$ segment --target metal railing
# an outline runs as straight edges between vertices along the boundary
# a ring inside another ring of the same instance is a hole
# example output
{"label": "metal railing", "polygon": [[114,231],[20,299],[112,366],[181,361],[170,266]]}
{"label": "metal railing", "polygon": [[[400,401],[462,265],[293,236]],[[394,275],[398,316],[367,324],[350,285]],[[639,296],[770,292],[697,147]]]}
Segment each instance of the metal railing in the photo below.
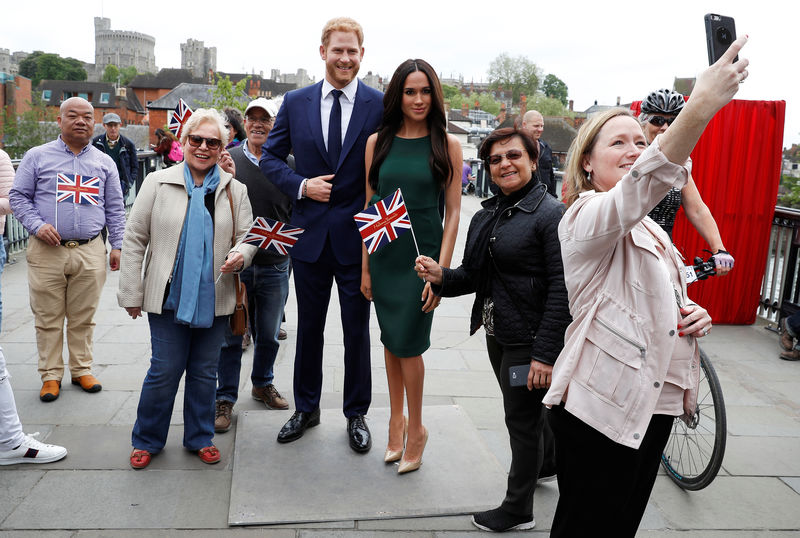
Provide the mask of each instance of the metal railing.
{"label": "metal railing", "polygon": [[775,210],[769,244],[768,256],[761,288],[761,299],[757,313],[761,317],[771,322],[775,322],[799,309],[800,305],[800,285],[798,285],[798,276],[800,276],[800,260],[797,255],[800,248],[800,210],[777,206]]}
{"label": "metal railing", "polygon": [[[125,200],[126,212],[128,212],[133,203],[144,178],[148,174],[163,167],[163,161],[161,157],[152,150],[143,150],[137,151],[138,175],[137,182],[129,191]],[[29,234],[19,221],[12,214],[8,214],[6,220],[5,235],[6,247],[9,257],[25,251],[27,247]],[[16,172],[20,160],[16,159],[11,161]]]}

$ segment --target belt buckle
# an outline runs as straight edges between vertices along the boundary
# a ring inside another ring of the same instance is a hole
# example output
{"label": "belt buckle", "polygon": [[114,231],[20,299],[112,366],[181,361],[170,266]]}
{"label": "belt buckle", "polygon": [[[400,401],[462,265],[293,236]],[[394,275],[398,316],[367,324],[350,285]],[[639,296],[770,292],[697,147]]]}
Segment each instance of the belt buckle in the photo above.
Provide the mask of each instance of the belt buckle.
{"label": "belt buckle", "polygon": [[70,240],[66,242],[64,246],[68,248],[75,248],[79,246],[79,242],[76,240]]}

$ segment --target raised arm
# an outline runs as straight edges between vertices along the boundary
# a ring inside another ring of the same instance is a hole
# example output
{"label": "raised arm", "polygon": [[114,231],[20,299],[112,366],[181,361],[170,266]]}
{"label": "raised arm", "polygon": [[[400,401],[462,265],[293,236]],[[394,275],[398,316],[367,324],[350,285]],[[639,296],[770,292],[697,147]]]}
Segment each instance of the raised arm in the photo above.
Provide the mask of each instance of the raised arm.
{"label": "raised arm", "polygon": [[686,105],[668,130],[659,136],[660,148],[669,161],[680,165],[686,161],[707,125],[716,113],[732,99],[739,89],[739,83],[746,79],[749,61],[745,59],[732,63],[748,39],[744,36],[737,39],[717,62],[708,68],[698,77],[694,88]]}

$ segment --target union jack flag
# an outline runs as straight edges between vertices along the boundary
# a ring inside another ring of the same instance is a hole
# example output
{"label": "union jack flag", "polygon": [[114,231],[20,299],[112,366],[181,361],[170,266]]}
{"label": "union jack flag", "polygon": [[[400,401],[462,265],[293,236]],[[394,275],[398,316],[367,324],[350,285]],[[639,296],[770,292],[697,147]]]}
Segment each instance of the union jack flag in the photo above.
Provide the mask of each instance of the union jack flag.
{"label": "union jack flag", "polygon": [[88,204],[98,206],[100,203],[99,197],[100,193],[100,178],[73,174],[57,173],[56,202],[70,201],[75,204]]}
{"label": "union jack flag", "polygon": [[305,229],[290,226],[282,222],[262,217],[257,217],[245,237],[243,243],[253,244],[262,249],[271,250],[283,255],[289,254],[287,249],[293,247]]}
{"label": "union jack flag", "polygon": [[182,98],[179,98],[179,101],[174,111],[169,115],[168,129],[180,140],[180,134],[183,126],[192,114],[192,110]]}
{"label": "union jack flag", "polygon": [[354,216],[358,229],[370,255],[382,246],[394,240],[411,229],[411,222],[399,188],[393,194],[365,209]]}

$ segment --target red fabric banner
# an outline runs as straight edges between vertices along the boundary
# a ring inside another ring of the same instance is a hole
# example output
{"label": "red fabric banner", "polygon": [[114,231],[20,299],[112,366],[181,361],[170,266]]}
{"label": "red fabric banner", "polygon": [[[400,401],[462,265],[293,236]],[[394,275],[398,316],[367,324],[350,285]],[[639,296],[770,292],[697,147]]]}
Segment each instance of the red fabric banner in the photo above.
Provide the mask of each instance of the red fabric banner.
{"label": "red fabric banner", "polygon": [[[723,242],[736,261],[733,271],[723,277],[715,277],[690,285],[689,296],[709,311],[715,324],[751,324],[755,321],[761,285],[768,255],[768,246],[781,172],[785,101],[754,101],[734,100],[722,109],[711,121],[692,153],[692,175],[703,200],[709,208],[719,228]],[[696,256],[709,256],[701,251],[709,247],[680,210],[673,231],[674,243],[689,263]],[[638,115],[641,102],[631,104],[631,109]]]}

